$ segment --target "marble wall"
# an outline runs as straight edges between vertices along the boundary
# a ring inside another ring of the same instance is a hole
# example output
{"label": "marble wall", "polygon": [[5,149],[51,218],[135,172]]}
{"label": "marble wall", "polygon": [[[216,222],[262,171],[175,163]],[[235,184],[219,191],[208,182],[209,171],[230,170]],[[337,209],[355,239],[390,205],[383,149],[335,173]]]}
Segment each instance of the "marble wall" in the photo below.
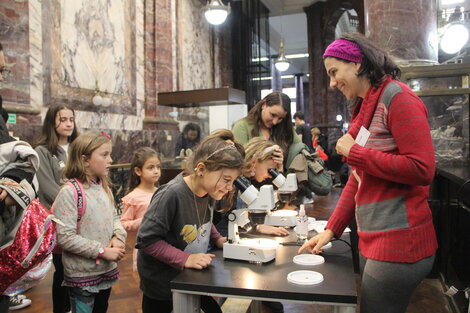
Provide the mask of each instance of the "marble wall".
{"label": "marble wall", "polygon": [[[8,62],[13,74],[8,80],[0,85],[0,92],[8,109],[18,114],[18,123],[9,127],[15,135],[32,142],[41,129],[41,120],[50,105],[58,103],[72,104],[76,112],[77,126],[82,130],[101,128],[112,134],[115,147],[113,157],[116,163],[129,161],[131,153],[138,146],[149,145],[162,152],[162,156],[173,156],[174,143],[179,132],[178,121],[170,114],[174,108],[158,106],[158,92],[167,91],[209,88],[229,85],[231,81],[230,57],[230,42],[227,28],[215,30],[205,21],[202,10],[205,4],[203,0],[30,0],[19,1],[5,0],[0,2],[0,41],[4,44]],[[183,109],[179,115],[183,124],[207,115],[207,108]],[[111,99],[109,105],[93,105],[92,100],[98,89],[100,96]]]}
{"label": "marble wall", "polygon": [[184,0],[178,1],[177,16],[177,60],[178,74],[177,89],[184,90],[211,88],[214,86],[214,80],[212,68],[213,66],[213,50],[211,49],[213,38],[209,24],[205,20],[203,14],[204,2],[199,0]]}
{"label": "marble wall", "polygon": [[[142,114],[144,97],[142,92],[137,96],[139,89],[143,89],[143,84],[136,85],[137,76],[143,77],[144,69],[143,56],[136,53],[137,42],[143,42],[143,29],[137,30],[137,27],[143,28],[143,1],[121,0],[101,0],[97,1],[87,0],[70,1],[60,0],[44,0],[42,4],[42,21],[44,90],[43,99],[45,105],[64,102],[72,104],[77,110],[84,112],[81,117],[86,124],[91,124],[95,120],[107,120],[107,117],[97,118],[94,113],[104,114],[111,113],[122,115],[122,120],[115,124],[108,122],[109,128],[119,127],[129,115],[138,116]],[[111,99],[111,104],[105,107],[94,106],[91,100],[95,93],[95,89],[99,90],[101,96]]]}
{"label": "marble wall", "polygon": [[[4,47],[4,52],[6,59],[7,67],[12,71],[8,79],[1,83],[0,88],[5,107],[21,107],[25,112],[38,113],[40,108],[36,105],[32,107],[30,98],[31,90],[30,74],[31,70],[30,55],[29,22],[29,17],[30,9],[27,2],[10,0],[8,1],[0,1],[0,41]],[[14,49],[9,49],[9,47],[14,47]]]}

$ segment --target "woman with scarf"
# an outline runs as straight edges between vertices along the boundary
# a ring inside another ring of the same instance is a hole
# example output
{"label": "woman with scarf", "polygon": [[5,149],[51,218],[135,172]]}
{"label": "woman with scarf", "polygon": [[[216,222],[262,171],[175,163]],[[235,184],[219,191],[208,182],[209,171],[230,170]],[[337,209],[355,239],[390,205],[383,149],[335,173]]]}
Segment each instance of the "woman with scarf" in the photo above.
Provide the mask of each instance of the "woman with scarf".
{"label": "woman with scarf", "polygon": [[338,238],[355,216],[357,220],[360,253],[364,258],[365,264],[362,274],[360,313],[376,312],[399,313],[405,312],[412,292],[431,270],[434,260],[437,244],[431,213],[427,200],[435,166],[434,153],[425,105],[408,86],[396,80],[401,71],[385,52],[359,34],[346,34],[329,45],[323,55],[325,68],[330,79],[330,87],[339,89],[349,101],[356,99],[349,131],[337,142],[336,151],[343,156],[352,170],[351,174],[324,232],[312,238],[299,249],[299,253],[305,250],[315,253],[321,252],[321,248],[334,237]]}

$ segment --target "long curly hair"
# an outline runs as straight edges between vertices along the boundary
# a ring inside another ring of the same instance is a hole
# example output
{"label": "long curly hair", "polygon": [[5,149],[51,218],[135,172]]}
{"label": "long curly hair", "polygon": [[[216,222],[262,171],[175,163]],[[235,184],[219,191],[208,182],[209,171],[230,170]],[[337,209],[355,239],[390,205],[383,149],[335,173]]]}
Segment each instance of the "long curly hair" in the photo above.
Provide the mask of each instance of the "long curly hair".
{"label": "long curly hair", "polygon": [[264,104],[269,107],[277,105],[281,105],[286,112],[286,115],[281,122],[275,125],[271,129],[271,134],[269,139],[278,144],[285,153],[288,151],[288,147],[293,141],[293,126],[290,105],[291,107],[291,101],[288,95],[281,92],[276,91],[269,94],[257,103],[249,112],[245,119],[252,123],[254,126],[251,136],[254,137],[258,137],[260,133],[260,130],[263,124],[262,117],[262,108]]}
{"label": "long curly hair", "polygon": [[[75,111],[70,105],[66,104],[52,105],[47,111],[43,124],[41,134],[39,138],[34,145],[35,147],[42,145],[46,147],[49,152],[53,155],[57,155],[58,144],[59,140],[59,136],[57,132],[55,123],[57,115],[62,110],[71,110],[75,118]],[[78,132],[74,119],[74,128],[72,134],[68,138],[69,143],[75,140],[78,136]]]}

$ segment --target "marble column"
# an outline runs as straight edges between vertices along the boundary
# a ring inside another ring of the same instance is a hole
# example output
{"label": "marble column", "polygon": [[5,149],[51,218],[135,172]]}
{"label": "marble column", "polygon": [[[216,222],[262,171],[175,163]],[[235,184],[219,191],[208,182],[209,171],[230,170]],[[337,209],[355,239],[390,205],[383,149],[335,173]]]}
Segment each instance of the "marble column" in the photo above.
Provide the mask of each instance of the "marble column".
{"label": "marble column", "polygon": [[271,78],[272,76],[271,83],[271,87],[272,91],[282,91],[282,81],[281,72],[276,68],[274,63],[274,59],[271,59]]}
{"label": "marble column", "polygon": [[[301,74],[295,74],[295,78],[296,98],[296,111],[301,111],[305,113],[304,110],[305,109],[304,102],[303,80],[304,73],[299,73]],[[294,113],[296,112],[291,112]]]}
{"label": "marble column", "polygon": [[307,17],[308,47],[309,59],[309,71],[310,75],[309,80],[309,101],[308,106],[310,110],[305,116],[306,121],[310,121],[314,124],[328,123],[328,118],[327,79],[324,68],[322,55],[324,47],[323,46],[323,39],[324,30],[323,15],[325,4],[324,2],[318,2],[304,9],[306,13]]}
{"label": "marble column", "polygon": [[437,2],[428,0],[411,0],[401,1],[379,0],[364,0],[365,22],[365,35],[379,45],[393,56],[397,58],[397,63],[426,64],[437,63],[438,57],[437,14]]}

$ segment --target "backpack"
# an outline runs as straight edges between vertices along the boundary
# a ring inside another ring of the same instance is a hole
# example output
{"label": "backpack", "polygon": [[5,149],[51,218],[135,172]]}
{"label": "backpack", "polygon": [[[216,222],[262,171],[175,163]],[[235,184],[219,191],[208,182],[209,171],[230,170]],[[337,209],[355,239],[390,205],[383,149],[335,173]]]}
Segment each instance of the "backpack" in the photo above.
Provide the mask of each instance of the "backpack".
{"label": "backpack", "polygon": [[[77,207],[77,231],[76,231],[78,234],[80,224],[82,218],[85,213],[86,207],[86,200],[85,191],[82,184],[77,180],[73,178],[72,178],[67,181],[66,182],[67,185],[71,186],[74,192],[74,197]],[[59,247],[57,245],[53,252],[57,254],[62,253],[62,249]],[[53,214],[54,210],[54,206],[51,207],[51,211]]]}
{"label": "backpack", "polygon": [[57,242],[56,230],[56,226],[53,220],[54,216],[36,199],[31,200],[24,189],[27,183],[24,181],[19,184],[8,178],[1,178],[0,183],[2,186],[17,203],[16,207],[18,207],[15,226],[10,230],[0,249],[0,294],[3,294],[6,289],[28,272],[48,258]]}
{"label": "backpack", "polygon": [[66,183],[67,184],[72,187],[72,188],[74,192],[74,198],[77,205],[77,234],[78,232],[81,221],[82,218],[85,213],[86,207],[86,201],[85,192],[82,184],[77,180],[72,178],[73,179],[69,179]]}
{"label": "backpack", "polygon": [[286,162],[286,166],[289,172],[296,173],[297,179],[301,190],[299,191],[298,195],[310,197],[312,192],[317,195],[324,196],[329,194],[332,188],[333,182],[331,174],[325,168],[323,160],[319,156],[317,152],[311,153],[306,145],[302,143],[298,143],[290,145]]}

